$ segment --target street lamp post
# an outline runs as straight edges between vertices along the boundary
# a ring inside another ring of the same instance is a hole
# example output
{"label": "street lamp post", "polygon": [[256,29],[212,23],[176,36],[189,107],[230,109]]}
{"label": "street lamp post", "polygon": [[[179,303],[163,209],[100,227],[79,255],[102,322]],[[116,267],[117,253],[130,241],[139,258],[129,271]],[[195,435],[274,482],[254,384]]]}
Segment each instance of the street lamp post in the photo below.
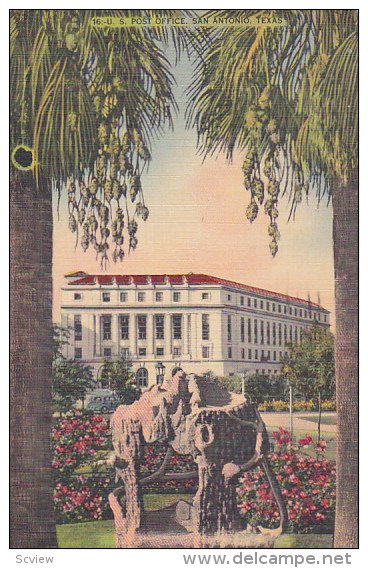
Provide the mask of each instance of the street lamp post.
{"label": "street lamp post", "polygon": [[242,395],[245,396],[246,377],[247,371],[246,369],[243,370],[242,385]]}
{"label": "street lamp post", "polygon": [[156,380],[158,385],[162,385],[164,378],[166,368],[161,361],[159,361],[155,364],[156,372]]}

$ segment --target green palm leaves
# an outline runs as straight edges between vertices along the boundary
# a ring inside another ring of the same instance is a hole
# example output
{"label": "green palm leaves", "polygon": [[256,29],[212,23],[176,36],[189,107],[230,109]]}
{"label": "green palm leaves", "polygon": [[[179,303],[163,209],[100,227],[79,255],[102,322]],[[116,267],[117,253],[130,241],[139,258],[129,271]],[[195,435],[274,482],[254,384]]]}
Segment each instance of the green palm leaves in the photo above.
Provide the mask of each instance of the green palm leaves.
{"label": "green palm leaves", "polygon": [[[205,156],[221,151],[231,160],[235,149],[246,151],[243,167],[245,187],[252,197],[246,211],[247,218],[253,223],[262,205],[270,220],[268,231],[271,238],[270,248],[273,255],[277,253],[280,234],[276,223],[279,196],[287,190],[291,196],[291,216],[311,184],[320,196],[330,189],[331,178],[338,177],[347,180],[355,178],[357,166],[357,64],[357,13],[352,10],[287,10],[276,12],[286,22],[286,26],[262,28],[217,28],[210,31],[197,62],[192,84],[189,90],[188,125],[197,127],[200,147]],[[252,16],[256,11],[243,11],[241,15]]]}
{"label": "green palm leaves", "polygon": [[[171,126],[171,116],[176,107],[172,90],[174,81],[165,52],[168,42],[172,40],[178,56],[183,49],[190,50],[195,43],[194,37],[185,30],[154,28],[99,28],[91,25],[91,17],[100,15],[99,11],[79,10],[20,10],[11,13],[11,80],[12,146],[27,145],[33,149],[35,179],[45,178],[59,188],[67,182],[69,211],[69,228],[77,234],[82,229],[81,244],[84,250],[92,246],[104,265],[107,260],[111,242],[114,250],[112,256],[115,261],[124,258],[124,232],[126,233],[128,249],[134,249],[137,245],[138,219],[147,220],[148,210],[144,203],[141,174],[151,158],[150,143],[152,137],[161,133],[166,124]],[[113,10],[103,15],[118,17],[137,15],[139,12]],[[177,11],[161,11],[163,16],[175,16]]]}

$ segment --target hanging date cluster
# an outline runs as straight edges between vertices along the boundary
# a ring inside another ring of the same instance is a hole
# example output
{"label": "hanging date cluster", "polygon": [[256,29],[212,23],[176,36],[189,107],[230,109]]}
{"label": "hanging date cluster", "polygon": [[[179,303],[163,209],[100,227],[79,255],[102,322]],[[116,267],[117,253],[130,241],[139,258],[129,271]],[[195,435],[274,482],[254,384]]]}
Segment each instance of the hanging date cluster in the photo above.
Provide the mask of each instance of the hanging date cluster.
{"label": "hanging date cluster", "polygon": [[292,197],[290,216],[295,213],[296,207],[302,200],[303,193],[308,194],[309,187],[302,169],[295,161],[290,169],[288,154],[284,147],[286,143],[284,129],[282,124],[287,114],[282,107],[282,98],[276,88],[266,87],[258,98],[257,104],[250,107],[245,117],[248,134],[248,148],[243,164],[244,183],[246,190],[250,192],[251,198],[246,210],[246,217],[251,223],[257,218],[260,207],[263,206],[265,214],[269,217],[268,234],[270,238],[269,246],[271,254],[274,258],[278,251],[278,242],[280,238],[280,233],[277,221],[279,214],[279,200],[282,179],[285,181],[283,192],[286,188],[288,176],[291,168],[293,170]]}
{"label": "hanging date cluster", "polygon": [[[245,156],[242,168],[244,176],[244,183],[246,190],[250,192],[251,198],[246,210],[246,217],[251,223],[258,217],[259,209],[263,204],[264,211],[269,218],[268,233],[271,239],[269,247],[273,257],[277,254],[280,235],[277,223],[277,219],[279,215],[278,206],[278,200],[280,191],[281,169],[280,160],[281,156],[280,137],[277,122],[271,115],[270,106],[271,88],[266,87],[258,100],[258,105],[253,105],[248,111],[246,117],[246,123],[249,133],[249,141],[248,150]],[[268,151],[262,160],[258,157],[266,143]]]}
{"label": "hanging date cluster", "polygon": [[78,180],[70,177],[67,183],[69,218],[69,229],[76,234],[84,251],[93,248],[101,262],[101,267],[105,268],[110,256],[114,262],[122,261],[127,251],[134,250],[137,246],[138,219],[147,220],[150,210],[145,206],[141,180],[141,169],[150,159],[150,153],[138,130],[125,128],[122,116],[108,120],[111,108],[117,108],[113,87],[103,96],[95,95],[94,102],[98,114],[102,118],[98,126],[98,154],[94,164],[94,170]]}

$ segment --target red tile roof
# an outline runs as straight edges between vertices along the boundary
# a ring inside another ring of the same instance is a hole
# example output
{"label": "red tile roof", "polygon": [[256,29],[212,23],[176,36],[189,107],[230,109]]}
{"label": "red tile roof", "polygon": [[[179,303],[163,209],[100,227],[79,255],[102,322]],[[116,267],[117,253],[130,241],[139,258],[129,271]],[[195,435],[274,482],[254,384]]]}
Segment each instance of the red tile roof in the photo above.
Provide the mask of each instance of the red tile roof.
{"label": "red tile roof", "polygon": [[312,306],[325,312],[329,312],[316,303],[303,299],[255,287],[225,279],[203,274],[198,274],[190,273],[188,274],[160,275],[89,275],[70,282],[68,285],[92,285],[96,284],[103,285],[110,285],[114,284],[123,285],[135,284],[142,285],[148,284],[150,279],[153,284],[166,284],[166,279],[169,284],[179,285],[185,284],[185,280],[189,285],[218,285],[233,288],[248,293],[265,296],[271,299],[275,299],[287,302],[297,303],[306,307]]}

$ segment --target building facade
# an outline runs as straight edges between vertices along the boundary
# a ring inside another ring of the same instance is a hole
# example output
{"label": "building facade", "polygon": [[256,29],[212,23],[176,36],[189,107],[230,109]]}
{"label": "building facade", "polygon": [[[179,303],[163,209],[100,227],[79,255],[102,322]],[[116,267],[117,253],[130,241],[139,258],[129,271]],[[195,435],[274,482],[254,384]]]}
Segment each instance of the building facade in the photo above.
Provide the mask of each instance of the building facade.
{"label": "building facade", "polygon": [[65,276],[66,285],[62,288],[61,311],[61,325],[71,330],[69,344],[65,346],[65,356],[78,359],[93,367],[96,380],[104,359],[123,357],[131,359],[137,378],[142,388],[156,383],[157,364],[163,363],[168,373],[175,365],[180,365],[188,372],[202,373],[210,370],[221,376],[229,376],[246,372],[268,374],[279,372],[281,356],[287,351],[287,344],[300,341],[302,331],[314,322],[329,328],[329,312],[319,305],[309,301],[202,274],[148,275],[91,275],[84,272],[75,272]]}

